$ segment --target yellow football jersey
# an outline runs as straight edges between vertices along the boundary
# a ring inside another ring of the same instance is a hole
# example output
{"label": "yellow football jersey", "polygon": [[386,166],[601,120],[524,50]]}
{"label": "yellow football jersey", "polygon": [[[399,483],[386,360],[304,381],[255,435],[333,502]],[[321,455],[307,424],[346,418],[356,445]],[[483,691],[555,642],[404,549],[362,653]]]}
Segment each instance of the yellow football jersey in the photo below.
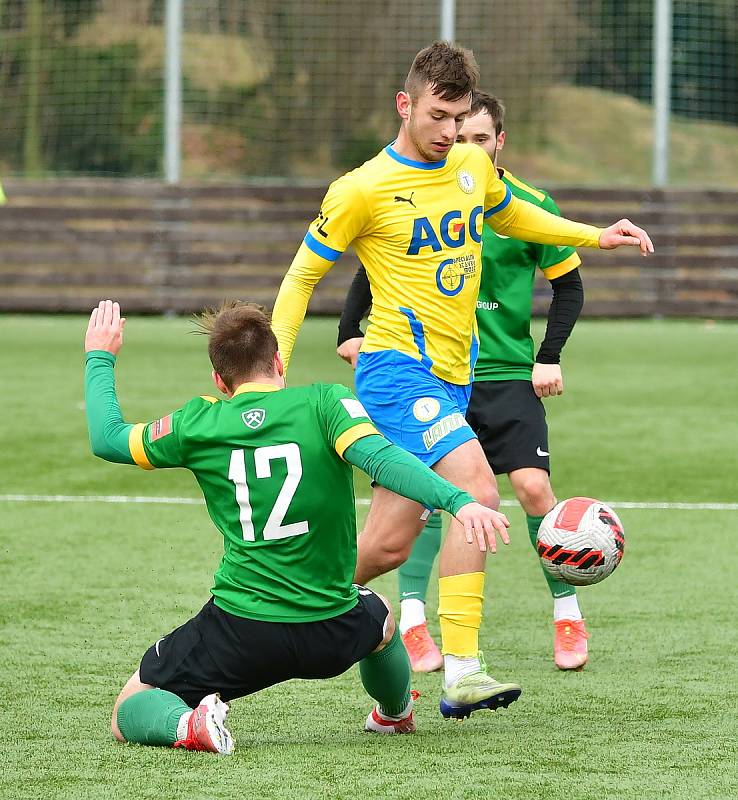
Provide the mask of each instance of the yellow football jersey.
{"label": "yellow football jersey", "polygon": [[274,308],[273,325],[283,357],[287,362],[313,287],[351,244],[365,267],[371,285],[373,305],[362,350],[369,352],[394,349],[423,362],[437,377],[454,384],[469,384],[477,347],[475,312],[480,279],[482,226],[488,220],[496,230],[513,235],[522,230],[529,241],[530,224],[540,237],[552,243],[597,246],[600,230],[561,219],[516,198],[503,183],[486,153],[479,146],[456,144],[445,159],[438,162],[418,162],[403,157],[389,145],[374,158],[335,181],[329,188],[317,218],[313,221],[283,283]]}

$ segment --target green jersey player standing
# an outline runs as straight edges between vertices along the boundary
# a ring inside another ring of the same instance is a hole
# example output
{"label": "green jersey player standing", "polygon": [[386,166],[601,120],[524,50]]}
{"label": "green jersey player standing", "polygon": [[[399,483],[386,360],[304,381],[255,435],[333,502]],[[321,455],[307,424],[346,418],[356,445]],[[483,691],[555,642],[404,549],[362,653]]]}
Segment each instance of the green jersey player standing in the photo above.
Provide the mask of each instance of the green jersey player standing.
{"label": "green jersey player standing", "polygon": [[282,363],[268,318],[258,307],[236,302],[201,318],[201,326],[208,335],[214,382],[225,398],[201,396],[153,423],[132,425],[123,420],[117,400],[113,371],[124,328],[118,304],[107,300],[93,310],[86,335],[86,408],[92,452],[106,460],[149,468],[184,467],[193,472],[204,495],[209,515],[224,539],[224,553],[206,604],[194,618],[160,639],[145,652],[140,665],[120,693],[113,709],[112,730],[117,740],[223,753],[233,752],[234,742],[226,726],[227,701],[292,678],[336,677],[358,661],[363,684],[377,703],[365,722],[365,730],[382,733],[414,732],[409,664],[387,602],[373,591],[351,584],[356,564],[356,524],[351,463],[361,468],[382,486],[431,507],[442,507],[462,522],[470,547],[493,546],[496,532],[507,542],[505,517],[479,504],[378,434],[361,405],[344,386],[320,384],[286,389]]}
{"label": "green jersey player standing", "polygon": [[[476,315],[479,334],[479,350],[474,372],[474,383],[466,419],[476,434],[494,474],[506,473],[525,513],[533,547],[542,518],[557,503],[550,482],[548,434],[542,397],[559,395],[564,391],[559,356],[583,306],[583,289],[578,270],[580,260],[574,248],[531,243],[500,236],[487,226],[483,227],[482,272]],[[442,657],[427,629],[424,601],[430,574],[441,540],[441,517],[435,513],[416,542],[409,558],[398,570],[401,608],[400,628],[414,671],[431,671],[442,668]],[[554,661],[560,669],[581,669],[587,661],[587,633],[578,604],[575,587],[554,579],[543,571],[554,603]],[[497,155],[505,143],[503,103],[484,92],[475,92],[470,115],[466,118],[456,141],[481,145],[497,167]],[[372,301],[368,283],[361,269],[351,287],[339,328],[338,354],[352,364],[363,336],[357,324]],[[534,280],[539,268],[552,285],[553,295],[545,337],[536,355],[530,330]],[[498,167],[499,175],[514,195],[558,215],[558,208],[550,196]]]}

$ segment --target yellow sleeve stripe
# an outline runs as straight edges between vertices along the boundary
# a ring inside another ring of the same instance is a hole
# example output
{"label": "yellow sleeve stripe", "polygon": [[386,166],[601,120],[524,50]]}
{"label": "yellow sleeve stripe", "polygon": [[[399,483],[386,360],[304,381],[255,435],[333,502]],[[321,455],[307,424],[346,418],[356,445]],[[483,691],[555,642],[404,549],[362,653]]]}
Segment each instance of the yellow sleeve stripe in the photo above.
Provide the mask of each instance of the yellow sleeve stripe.
{"label": "yellow sleeve stripe", "polygon": [[218,398],[212,396],[206,395],[201,395],[200,398],[212,404],[219,402]]}
{"label": "yellow sleeve stripe", "polygon": [[153,470],[154,466],[150,462],[147,456],[144,448],[143,439],[146,424],[138,423],[133,426],[129,434],[129,447],[131,455],[138,466],[146,470]]}
{"label": "yellow sleeve stripe", "polygon": [[572,253],[560,263],[550,266],[542,270],[544,275],[548,280],[552,280],[570,272],[581,264],[581,260],[577,253]]}
{"label": "yellow sleeve stripe", "polygon": [[343,432],[336,441],[334,447],[339,456],[343,458],[344,451],[353,443],[360,439],[370,435],[376,435],[379,433],[373,425],[369,423],[361,423]]}
{"label": "yellow sleeve stripe", "polygon": [[509,182],[530,194],[538,200],[538,202],[543,202],[545,199],[545,194],[517,178],[506,170],[505,169],[504,176]]}

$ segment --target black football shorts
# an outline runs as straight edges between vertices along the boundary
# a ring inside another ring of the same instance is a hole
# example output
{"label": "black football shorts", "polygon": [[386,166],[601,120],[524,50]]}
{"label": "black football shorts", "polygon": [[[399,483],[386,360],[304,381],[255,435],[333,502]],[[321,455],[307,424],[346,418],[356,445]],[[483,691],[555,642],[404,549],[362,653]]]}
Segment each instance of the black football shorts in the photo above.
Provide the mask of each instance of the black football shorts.
{"label": "black football shorts", "polygon": [[548,434],[544,404],[535,394],[531,382],[524,380],[507,380],[503,381],[474,381],[466,419],[477,436],[494,474],[505,474],[520,468],[535,467],[543,469],[550,473]]}
{"label": "black football shorts", "polygon": [[196,616],[158,641],[145,652],[140,665],[140,680],[178,695],[194,709],[207,694],[218,692],[225,701],[240,697],[292,678],[315,679],[335,677],[374,651],[384,638],[384,626],[389,612],[380,598],[369,589],[359,587],[359,600],[354,608],[336,617],[317,622],[295,623],[264,622],[235,616],[217,607],[211,598]]}

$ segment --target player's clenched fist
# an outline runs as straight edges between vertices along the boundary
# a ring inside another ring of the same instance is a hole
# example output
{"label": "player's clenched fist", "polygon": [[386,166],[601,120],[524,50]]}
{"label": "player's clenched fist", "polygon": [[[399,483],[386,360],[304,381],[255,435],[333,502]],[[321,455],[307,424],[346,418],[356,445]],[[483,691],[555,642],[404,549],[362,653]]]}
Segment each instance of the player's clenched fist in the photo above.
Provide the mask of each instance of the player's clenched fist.
{"label": "player's clenched fist", "polygon": [[117,355],[122,345],[123,339],[123,330],[126,320],[120,316],[120,308],[119,303],[104,299],[91,313],[85,338],[85,351],[101,350]]}
{"label": "player's clenched fist", "polygon": [[545,364],[535,363],[532,370],[532,385],[536,396],[540,398],[561,395],[563,392],[563,381],[560,364]]}
{"label": "player's clenched fist", "polygon": [[355,337],[350,339],[346,340],[337,347],[337,351],[338,356],[348,363],[354,368],[356,367],[361,346],[363,342],[363,337]]}
{"label": "player's clenched fist", "polygon": [[498,534],[504,544],[509,544],[510,539],[506,529],[511,525],[505,515],[479,503],[468,503],[460,508],[455,515],[456,519],[463,524],[467,543],[472,545],[476,538],[480,551],[488,550],[492,553],[496,553],[496,534]]}

